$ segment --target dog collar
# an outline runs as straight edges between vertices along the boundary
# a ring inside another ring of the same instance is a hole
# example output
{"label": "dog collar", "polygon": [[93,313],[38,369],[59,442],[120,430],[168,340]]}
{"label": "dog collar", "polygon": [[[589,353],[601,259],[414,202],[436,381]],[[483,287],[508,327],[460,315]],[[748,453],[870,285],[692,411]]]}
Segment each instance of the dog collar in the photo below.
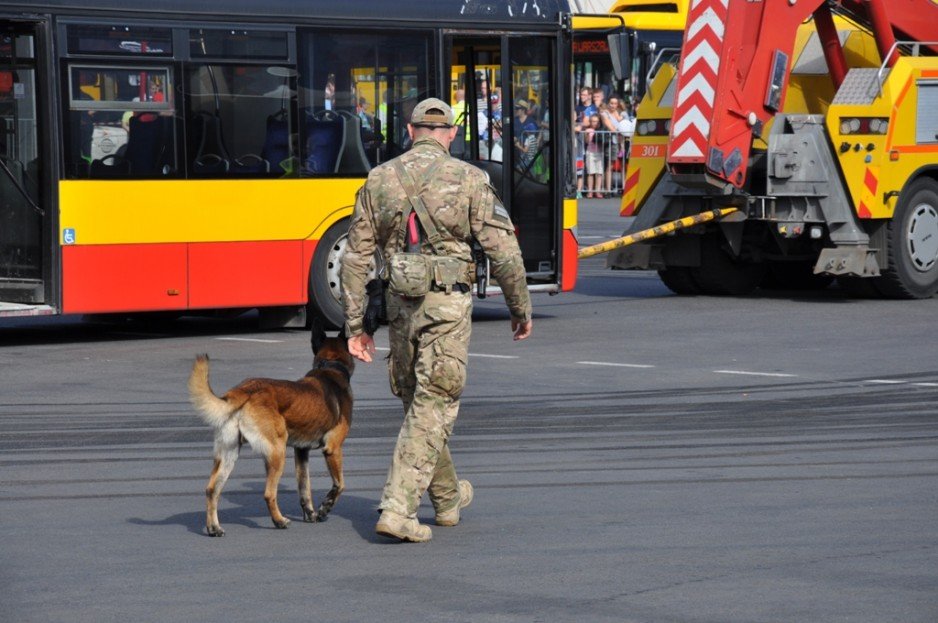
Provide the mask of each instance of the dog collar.
{"label": "dog collar", "polygon": [[350,380],[351,374],[346,365],[336,360],[327,360],[323,359],[315,363],[314,370],[329,369],[339,371],[345,376],[347,380]]}

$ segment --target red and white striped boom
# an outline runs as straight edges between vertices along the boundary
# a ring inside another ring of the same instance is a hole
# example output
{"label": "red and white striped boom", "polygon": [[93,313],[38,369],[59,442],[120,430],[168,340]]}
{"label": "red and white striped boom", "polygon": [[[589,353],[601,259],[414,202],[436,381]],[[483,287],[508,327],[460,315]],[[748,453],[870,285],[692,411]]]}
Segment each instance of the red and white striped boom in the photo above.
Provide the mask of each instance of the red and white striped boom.
{"label": "red and white striped boom", "polygon": [[[763,124],[780,111],[785,99],[797,30],[806,19],[814,15],[819,25],[831,25],[831,7],[839,6],[868,15],[881,52],[885,54],[891,47],[897,33],[904,38],[923,41],[934,37],[934,25],[938,20],[938,3],[932,0],[821,0],[693,0],[689,10],[678,77],[668,154],[668,165],[673,174],[705,174],[712,182],[742,187],[745,183],[753,135],[760,132]],[[844,71],[839,41],[833,28],[820,28],[826,55],[835,79],[841,78]]]}

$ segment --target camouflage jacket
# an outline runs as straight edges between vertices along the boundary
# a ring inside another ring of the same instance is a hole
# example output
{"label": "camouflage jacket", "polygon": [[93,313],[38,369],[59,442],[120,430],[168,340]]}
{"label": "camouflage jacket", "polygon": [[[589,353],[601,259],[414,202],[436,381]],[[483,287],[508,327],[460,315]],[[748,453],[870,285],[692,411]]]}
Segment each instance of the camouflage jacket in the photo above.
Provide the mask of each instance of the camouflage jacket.
{"label": "camouflage jacket", "polygon": [[[441,236],[449,255],[471,262],[471,238],[477,239],[489,258],[492,277],[502,289],[511,315],[521,321],[530,320],[532,311],[522,258],[511,220],[488,181],[486,174],[479,169],[449,156],[444,147],[430,136],[416,141],[412,149],[399,157],[410,174]],[[400,238],[402,214],[409,205],[409,201],[392,165],[386,163],[373,169],[358,194],[348,236],[347,250],[342,261],[341,278],[347,332],[350,336],[362,333],[362,319],[366,303],[365,286],[375,251],[379,250],[384,258],[403,249],[405,244]],[[437,167],[432,181],[424,183],[424,173],[438,158],[447,158],[446,162]],[[421,251],[426,254],[434,254],[432,246],[426,241]]]}

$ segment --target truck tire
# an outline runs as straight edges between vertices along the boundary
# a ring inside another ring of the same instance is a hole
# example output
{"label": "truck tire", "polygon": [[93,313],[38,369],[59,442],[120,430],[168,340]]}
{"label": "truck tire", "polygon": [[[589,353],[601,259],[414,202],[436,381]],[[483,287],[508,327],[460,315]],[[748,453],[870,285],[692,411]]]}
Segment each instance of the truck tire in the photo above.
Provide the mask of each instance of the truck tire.
{"label": "truck tire", "polygon": [[340,329],[344,324],[344,312],[341,301],[341,287],[339,277],[341,259],[345,252],[349,222],[347,218],[339,221],[327,230],[317,244],[310,267],[308,282],[308,294],[307,313],[308,319],[320,318],[327,329]]}
{"label": "truck tire", "polygon": [[691,274],[691,269],[686,267],[670,267],[658,271],[658,274],[665,286],[675,293],[681,295],[696,295],[701,293],[700,288],[694,280]]}
{"label": "truck tire", "polygon": [[690,274],[702,293],[716,295],[742,295],[749,294],[758,287],[765,274],[765,264],[741,262],[730,256],[722,247],[722,236],[719,232],[702,235],[700,244],[701,262],[700,267],[690,269]]}
{"label": "truck tire", "polygon": [[925,177],[914,181],[902,194],[893,217],[887,222],[888,250],[888,267],[876,280],[876,288],[889,298],[920,299],[932,297],[938,290],[938,181]]}

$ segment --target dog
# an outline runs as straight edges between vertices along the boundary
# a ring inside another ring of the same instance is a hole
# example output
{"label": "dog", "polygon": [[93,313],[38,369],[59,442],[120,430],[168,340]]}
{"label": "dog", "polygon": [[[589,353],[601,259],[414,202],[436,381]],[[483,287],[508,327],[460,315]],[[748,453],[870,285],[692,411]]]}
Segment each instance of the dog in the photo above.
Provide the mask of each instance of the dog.
{"label": "dog", "polygon": [[[274,527],[286,529],[291,521],[282,515],[277,503],[278,486],[286,460],[286,446],[293,446],[300,503],[305,522],[324,521],[344,489],[342,465],[342,447],[351,426],[353,398],[350,382],[355,362],[348,350],[344,330],[335,338],[327,338],[321,326],[312,326],[311,343],[314,356],[312,369],[299,381],[254,378],[246,379],[219,398],[209,386],[209,356],[197,355],[188,383],[191,402],[203,420],[214,428],[214,466],[205,491],[207,503],[206,529],[209,536],[223,536],[225,532],[219,523],[217,511],[218,500],[237,459],[244,440],[264,457],[266,470],[265,499]],[[317,511],[313,505],[308,468],[309,450],[321,447],[333,484]]]}

